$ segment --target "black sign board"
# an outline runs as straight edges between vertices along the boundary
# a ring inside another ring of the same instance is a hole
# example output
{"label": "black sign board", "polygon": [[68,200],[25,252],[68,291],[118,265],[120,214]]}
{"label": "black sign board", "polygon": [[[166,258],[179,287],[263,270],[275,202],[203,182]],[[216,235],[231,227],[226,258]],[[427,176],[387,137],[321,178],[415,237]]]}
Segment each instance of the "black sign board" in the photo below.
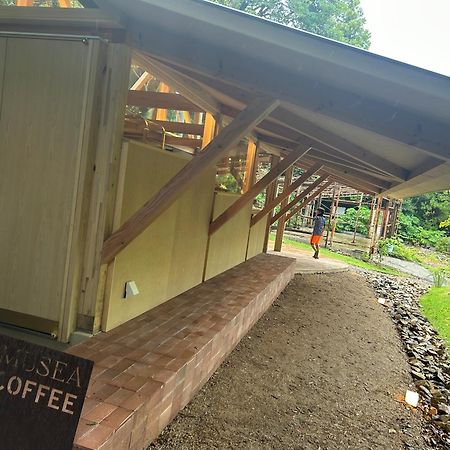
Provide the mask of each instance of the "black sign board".
{"label": "black sign board", "polygon": [[0,335],[0,449],[5,450],[71,450],[93,366],[93,362],[51,349],[8,337]]}

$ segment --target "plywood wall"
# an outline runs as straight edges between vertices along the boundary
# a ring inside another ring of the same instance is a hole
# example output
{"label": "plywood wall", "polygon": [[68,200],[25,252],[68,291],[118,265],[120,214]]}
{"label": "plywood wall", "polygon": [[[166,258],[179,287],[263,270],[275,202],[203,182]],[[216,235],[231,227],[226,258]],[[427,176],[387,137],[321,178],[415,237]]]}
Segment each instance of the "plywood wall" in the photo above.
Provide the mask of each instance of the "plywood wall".
{"label": "plywood wall", "polygon": [[[210,239],[207,261],[205,275],[205,280],[209,279],[226,270],[244,261],[245,262],[249,230],[252,206],[252,202],[248,202],[250,203],[220,228],[217,232],[212,235]],[[216,218],[238,199],[240,194],[217,192],[215,195],[214,210],[213,217]]]}
{"label": "plywood wall", "polygon": [[89,132],[88,104],[95,101],[93,95],[89,97],[94,56],[100,47],[99,41],[65,40],[11,37],[0,39],[0,64],[3,83],[0,118],[0,308],[58,323],[64,318],[64,301],[72,296],[70,290],[76,285],[74,265],[77,256],[72,251],[73,242],[79,238],[84,182],[92,171],[87,169]]}
{"label": "plywood wall", "polygon": [[254,225],[250,230],[250,234],[247,255],[247,260],[263,252],[264,243],[267,223],[267,216],[265,216]]}
{"label": "plywood wall", "polygon": [[[143,233],[118,255],[110,271],[110,288],[105,299],[105,305],[102,329],[106,331],[117,326],[200,283],[202,279],[207,242],[207,238],[213,200],[215,180],[215,168],[211,168],[191,185],[182,196]],[[127,152],[122,205],[119,212],[121,224],[136,211],[189,161],[191,156],[171,153],[151,146],[135,142],[128,142]],[[123,295],[125,283],[130,280],[135,281],[140,292],[137,296],[124,300]]]}

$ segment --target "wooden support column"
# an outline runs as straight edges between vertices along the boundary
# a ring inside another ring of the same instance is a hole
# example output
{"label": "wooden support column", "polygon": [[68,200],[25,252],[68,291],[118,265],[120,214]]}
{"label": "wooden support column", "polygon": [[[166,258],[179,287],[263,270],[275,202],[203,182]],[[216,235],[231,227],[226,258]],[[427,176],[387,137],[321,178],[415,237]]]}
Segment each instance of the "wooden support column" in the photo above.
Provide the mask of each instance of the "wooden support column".
{"label": "wooden support column", "polygon": [[296,206],[291,212],[287,214],[286,218],[286,222],[288,220],[296,214],[303,208],[316,198],[317,194],[318,195],[331,184],[334,182],[332,181],[328,181],[323,184],[323,185],[319,187],[319,189],[304,200],[303,201],[300,205]]}
{"label": "wooden support column", "polygon": [[214,221],[211,224],[209,230],[209,234],[212,235],[230,219],[235,215],[251,201],[271,183],[303,156],[308,151],[302,150],[298,150],[290,153],[274,168],[268,173],[237,200]]}
{"label": "wooden support column", "polygon": [[205,119],[203,135],[202,142],[202,149],[206,147],[214,138],[216,134],[216,121],[212,114],[208,113],[205,114]]}
{"label": "wooden support column", "polygon": [[71,8],[72,6],[70,0],[59,0],[59,6],[62,8]]}
{"label": "wooden support column", "polygon": [[356,242],[356,238],[357,228],[361,211],[364,194],[362,192],[358,206],[358,208],[355,220],[355,225],[353,238],[352,243],[354,243]]}
{"label": "wooden support column", "polygon": [[331,230],[331,226],[334,208],[336,196],[337,189],[336,184],[333,189],[332,199],[332,203],[330,208],[328,224],[327,225],[327,230],[325,242],[325,248],[329,247],[328,246],[329,239],[329,235]]}
{"label": "wooden support column", "polygon": [[[285,226],[286,222],[284,214],[278,221],[276,237],[274,247],[274,251],[280,252],[282,248],[282,242],[284,234]],[[293,173],[293,169],[292,167],[286,171],[284,180],[284,184],[283,193],[289,191],[289,187],[291,184]],[[284,199],[281,204],[281,208],[285,207],[289,202],[289,195],[286,195]]]}
{"label": "wooden support column", "polygon": [[[275,198],[277,193],[277,189],[278,177],[267,187],[266,193],[265,206],[269,205]],[[265,253],[267,253],[271,222],[270,221],[272,217],[272,209],[270,209],[268,213],[265,236],[263,251]],[[280,157],[275,155],[271,157],[271,171],[280,161]]]}
{"label": "wooden support column", "polygon": [[339,205],[340,198],[341,192],[341,185],[338,190],[336,201],[334,208],[332,225],[331,229],[330,242],[329,244],[331,248],[332,247],[337,223],[337,212]]}
{"label": "wooden support column", "polygon": [[267,215],[269,211],[271,211],[281,202],[296,190],[301,187],[303,183],[307,180],[323,167],[322,163],[318,163],[304,173],[292,183],[290,185],[287,189],[284,189],[282,193],[274,199],[268,204],[266,203],[265,207],[252,218],[251,222],[251,226],[255,225],[257,222]]}
{"label": "wooden support column", "polygon": [[27,7],[33,6],[34,0],[17,0],[16,5],[16,6],[20,6]]}
{"label": "wooden support column", "polygon": [[243,185],[242,192],[243,194],[246,193],[255,182],[256,178],[257,160],[257,146],[255,142],[251,139],[249,139],[248,144],[247,151],[246,166]]}
{"label": "wooden support column", "polygon": [[323,176],[314,181],[314,182],[303,191],[298,194],[295,198],[283,207],[280,210],[276,215],[271,218],[271,225],[279,219],[302,200],[306,197],[323,182],[327,179],[328,176]]}
{"label": "wooden support column", "polygon": [[228,125],[216,137],[203,151],[197,155],[187,164],[151,199],[140,209],[135,213],[116,231],[105,241],[102,254],[102,263],[109,262],[124,248],[139,235],[170,206],[189,185],[209,167],[217,163],[225,154],[254,129],[256,125],[271,113],[280,103],[276,100],[265,97],[258,97]]}
{"label": "wooden support column", "polygon": [[383,239],[385,239],[387,235],[389,221],[390,213],[390,202],[388,199],[386,202],[385,208],[384,206],[383,213],[382,234]]}
{"label": "wooden support column", "polygon": [[375,251],[375,247],[378,240],[378,229],[380,213],[382,203],[382,199],[383,200],[381,196],[377,196],[376,202],[376,206],[373,221],[373,231],[370,243],[369,255],[373,255]]}

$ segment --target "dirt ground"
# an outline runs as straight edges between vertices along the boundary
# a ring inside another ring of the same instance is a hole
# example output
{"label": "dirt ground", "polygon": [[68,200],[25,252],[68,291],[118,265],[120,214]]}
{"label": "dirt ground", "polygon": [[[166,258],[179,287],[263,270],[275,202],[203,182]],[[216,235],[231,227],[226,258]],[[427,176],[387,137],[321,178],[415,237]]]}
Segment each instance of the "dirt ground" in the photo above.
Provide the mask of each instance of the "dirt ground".
{"label": "dirt ground", "polygon": [[428,449],[421,436],[421,414],[410,410],[394,399],[413,386],[399,339],[387,312],[377,302],[371,289],[356,272],[342,274],[298,275],[251,331],[242,341],[198,395],[164,431],[150,448],[163,449],[354,449]]}

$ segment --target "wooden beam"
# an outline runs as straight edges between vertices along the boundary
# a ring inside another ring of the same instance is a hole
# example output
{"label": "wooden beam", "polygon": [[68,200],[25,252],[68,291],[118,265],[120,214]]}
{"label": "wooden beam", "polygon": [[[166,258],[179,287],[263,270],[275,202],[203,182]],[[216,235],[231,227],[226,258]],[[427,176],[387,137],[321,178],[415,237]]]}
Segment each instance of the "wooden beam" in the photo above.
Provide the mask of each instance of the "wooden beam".
{"label": "wooden beam", "polygon": [[185,134],[201,136],[203,133],[203,125],[199,124],[195,124],[183,122],[177,122],[157,120],[152,120],[151,122],[161,126],[164,130],[168,132]]}
{"label": "wooden beam", "polygon": [[260,180],[238,199],[214,221],[210,224],[209,235],[213,234],[251,201],[273,181],[277,178],[299,159],[306,154],[308,150],[300,149],[298,151],[292,152],[271,170]]}
{"label": "wooden beam", "polygon": [[133,106],[150,108],[169,109],[183,111],[199,111],[199,108],[180,94],[172,93],[167,93],[148,91],[129,91],[128,96],[127,103],[129,106]]}
{"label": "wooden beam", "polygon": [[[30,5],[27,7],[0,7],[0,25],[4,28],[7,26],[23,29],[25,27],[50,28],[49,27],[61,30],[61,28],[74,28],[103,30],[108,29],[123,29],[122,25],[110,15],[99,9],[95,8],[41,8]],[[23,2],[28,0],[17,0]]]}
{"label": "wooden beam", "polygon": [[229,125],[222,130],[211,143],[180,170],[159,192],[134,214],[116,231],[105,241],[102,254],[102,263],[108,263],[123,249],[138,236],[165,211],[167,210],[185,189],[209,167],[217,163],[227,152],[231,148],[238,144],[240,140],[253,130],[257,123],[272,112],[280,103],[276,100],[265,97],[258,97]]}
{"label": "wooden beam", "polygon": [[257,160],[257,147],[255,142],[251,139],[249,139],[248,144],[247,150],[246,165],[242,193],[246,193],[253,184],[254,184],[256,176]]}
{"label": "wooden beam", "polygon": [[[166,121],[168,112],[166,108],[157,108],[156,110],[155,119],[157,120],[161,120]],[[162,82],[160,82],[158,89],[159,93],[167,94],[171,92],[169,86]]]}
{"label": "wooden beam", "polygon": [[174,89],[197,106],[198,111],[205,111],[216,115],[220,113],[220,104],[202,85],[174,70],[160,62],[153,59],[147,55],[139,52],[134,52],[134,58],[141,67],[148,69],[157,78],[164,81]]}
{"label": "wooden beam", "polygon": [[327,176],[322,176],[316,180],[309,186],[305,190],[301,192],[291,201],[284,206],[280,210],[277,214],[273,216],[271,220],[271,224],[275,223],[279,219],[300,201],[313,191],[322,183],[327,179]]}
{"label": "wooden beam", "polygon": [[203,138],[201,148],[204,148],[215,138],[217,126],[215,118],[209,113],[205,113],[205,120],[203,133]]}
{"label": "wooden beam", "polygon": [[33,6],[34,0],[17,0],[16,5],[16,6],[23,7],[29,7]]}
{"label": "wooden beam", "polygon": [[[277,224],[277,228],[274,246],[274,251],[280,252],[282,248],[282,242],[284,234],[285,226],[286,222],[283,215],[279,220]],[[283,193],[288,190],[292,180],[293,172],[293,167],[290,167],[285,174]],[[289,195],[282,201],[281,206],[282,208],[288,204],[289,200]]]}
{"label": "wooden beam", "polygon": [[186,147],[194,149],[200,148],[202,144],[202,139],[198,139],[192,138],[182,137],[166,135],[165,138],[165,144],[168,145],[179,146]]}
{"label": "wooden beam", "polygon": [[70,0],[59,0],[59,6],[63,8],[71,8],[72,6]]}
{"label": "wooden beam", "polygon": [[148,81],[149,81],[153,78],[152,75],[145,71],[133,85],[130,89],[132,91],[138,91],[143,89]]}
{"label": "wooden beam", "polygon": [[266,204],[264,208],[251,218],[251,226],[253,226],[258,222],[277,206],[281,202],[285,199],[296,190],[301,187],[302,184],[322,168],[324,166],[320,163],[317,163],[309,169],[293,182],[287,189],[285,188],[281,194],[270,202]]}
{"label": "wooden beam", "polygon": [[333,183],[333,181],[329,180],[322,186],[316,191],[304,200],[301,204],[294,208],[291,212],[287,214],[286,219],[285,217],[286,222],[288,221],[303,208],[318,196],[325,189]]}

